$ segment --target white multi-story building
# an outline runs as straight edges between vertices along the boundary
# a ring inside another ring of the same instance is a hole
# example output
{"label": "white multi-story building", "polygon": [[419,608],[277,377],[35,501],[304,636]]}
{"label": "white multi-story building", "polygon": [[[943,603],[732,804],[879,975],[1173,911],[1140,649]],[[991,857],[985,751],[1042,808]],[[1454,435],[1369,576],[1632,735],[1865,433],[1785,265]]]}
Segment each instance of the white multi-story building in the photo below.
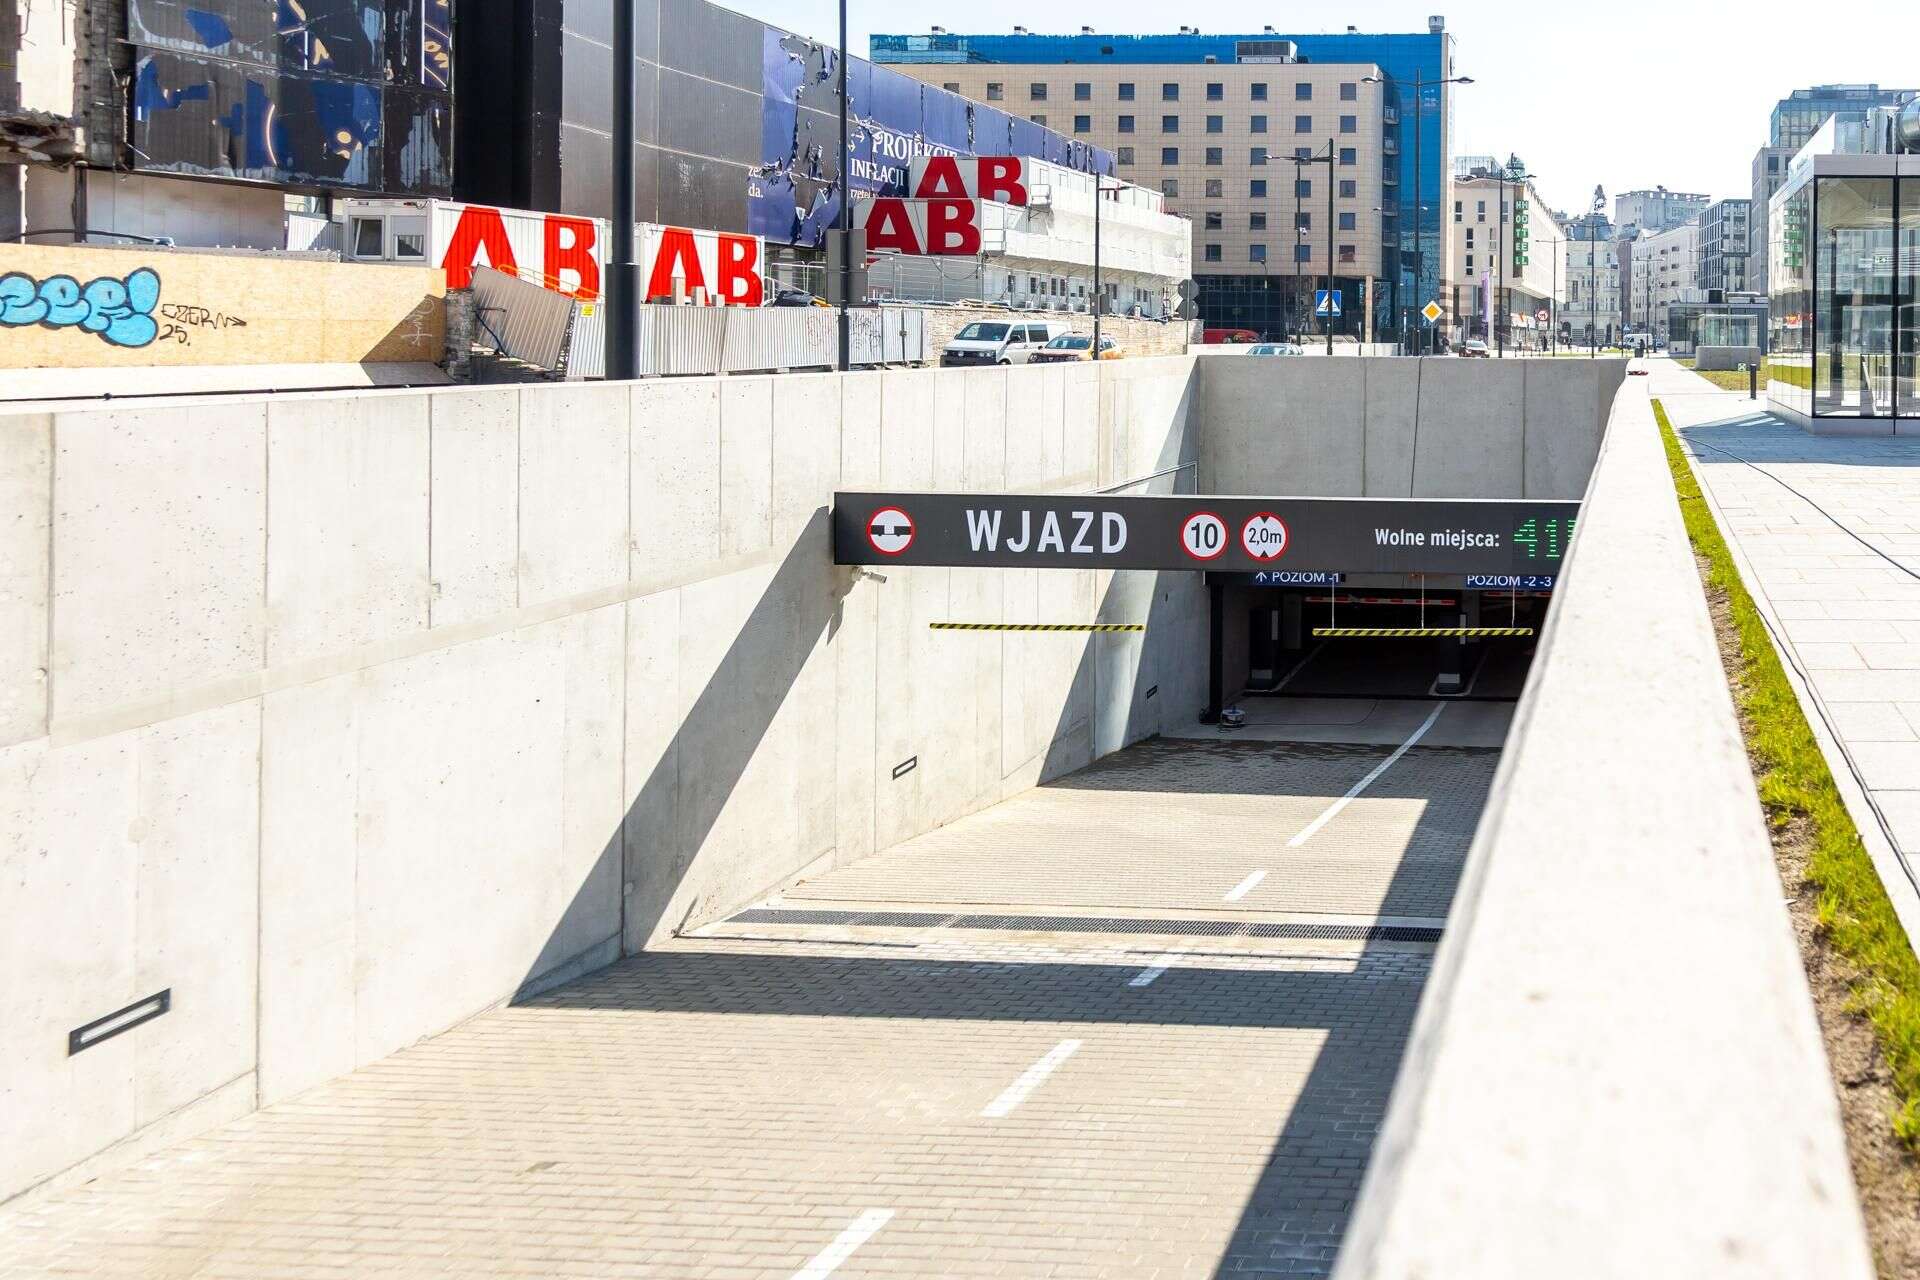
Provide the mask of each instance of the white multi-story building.
{"label": "white multi-story building", "polygon": [[1560,260],[1566,232],[1529,180],[1504,180],[1480,166],[1469,176],[1455,176],[1449,191],[1453,229],[1451,277],[1459,296],[1450,311],[1461,320],[1453,335],[1456,341],[1474,337],[1521,348],[1545,347],[1558,327],[1557,315],[1565,292]]}
{"label": "white multi-story building", "polygon": [[1706,293],[1698,284],[1701,226],[1698,219],[1662,232],[1640,236],[1632,250],[1631,290],[1627,316],[1628,328],[1649,331],[1657,338],[1668,337],[1667,309],[1676,302],[1704,302]]}
{"label": "white multi-story building", "polygon": [[[1050,163],[1030,160],[1025,163],[1031,202],[1022,208],[989,201],[982,206],[982,252],[974,258],[881,255],[868,269],[868,286],[875,296],[912,300],[1003,302],[1021,308],[1086,312],[1093,292],[1094,232],[1094,176]],[[1165,319],[1178,303],[1177,288],[1191,274],[1192,236],[1189,220],[1167,212],[1161,192],[1102,178],[1103,198],[1099,213],[1101,283],[1109,313]]]}
{"label": "white multi-story building", "polygon": [[1620,280],[1619,257],[1610,224],[1602,217],[1577,219],[1568,224],[1566,238],[1561,244],[1564,299],[1560,313],[1562,331],[1574,343],[1610,342],[1621,332]]}

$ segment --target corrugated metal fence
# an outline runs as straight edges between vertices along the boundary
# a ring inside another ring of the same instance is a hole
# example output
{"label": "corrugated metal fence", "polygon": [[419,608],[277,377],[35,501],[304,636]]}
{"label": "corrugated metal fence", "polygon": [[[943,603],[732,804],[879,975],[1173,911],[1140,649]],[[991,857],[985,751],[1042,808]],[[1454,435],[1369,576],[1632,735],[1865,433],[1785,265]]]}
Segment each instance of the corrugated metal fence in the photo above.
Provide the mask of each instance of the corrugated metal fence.
{"label": "corrugated metal fence", "polygon": [[[836,312],[825,308],[649,306],[640,307],[638,368],[641,376],[712,374],[834,367],[837,359]],[[924,311],[910,307],[855,308],[850,314],[851,362],[857,366],[918,363],[928,360]],[[605,308],[599,304],[574,303],[566,359],[566,375],[571,381],[605,376]]]}

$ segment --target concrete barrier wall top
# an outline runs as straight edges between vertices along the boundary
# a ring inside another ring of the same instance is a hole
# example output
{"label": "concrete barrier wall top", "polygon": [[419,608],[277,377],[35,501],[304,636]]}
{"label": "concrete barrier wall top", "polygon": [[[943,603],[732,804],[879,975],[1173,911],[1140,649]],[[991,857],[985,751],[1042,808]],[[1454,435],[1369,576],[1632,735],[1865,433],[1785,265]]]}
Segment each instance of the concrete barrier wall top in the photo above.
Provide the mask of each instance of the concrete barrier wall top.
{"label": "concrete barrier wall top", "polygon": [[1831,1080],[1696,570],[1643,386],[1620,390],[1562,581],[1438,954],[1336,1274],[1338,1280],[1543,1276],[1868,1277],[1872,1274]]}
{"label": "concrete barrier wall top", "polygon": [[[0,1198],[282,1099],[509,998],[595,967],[687,923],[700,924],[804,873],[908,838],[1087,762],[1201,706],[1204,598],[1197,576],[899,569],[863,576],[833,567],[824,507],[845,487],[1088,490],[1194,457],[1193,360],[1171,357],[1114,364],[219,398],[0,416],[0,889],[0,1023]],[[68,1059],[66,1031],[167,987],[173,1012]],[[931,633],[927,622],[948,621],[1152,621],[1145,635]]]}
{"label": "concrete barrier wall top", "polygon": [[1498,361],[1364,357],[1334,362],[1286,358],[1208,359],[1199,366],[1205,431],[1202,437],[1202,490],[1215,493],[1395,497],[1577,498],[1584,489],[1604,431],[1607,405],[1626,374],[1623,360],[1522,359]]}

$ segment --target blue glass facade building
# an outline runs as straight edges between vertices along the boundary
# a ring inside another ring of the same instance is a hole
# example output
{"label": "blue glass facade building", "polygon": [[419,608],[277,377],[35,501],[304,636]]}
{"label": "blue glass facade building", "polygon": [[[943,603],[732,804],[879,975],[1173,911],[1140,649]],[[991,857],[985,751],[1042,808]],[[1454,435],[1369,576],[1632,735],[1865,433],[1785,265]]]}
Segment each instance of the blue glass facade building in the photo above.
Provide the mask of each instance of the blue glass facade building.
{"label": "blue glass facade building", "polygon": [[[1385,259],[1391,296],[1379,301],[1391,333],[1394,311],[1411,316],[1430,298],[1448,305],[1442,290],[1447,242],[1444,237],[1452,107],[1450,87],[1433,83],[1455,76],[1452,38],[1436,19],[1427,33],[1331,34],[1258,33],[1118,35],[1114,34],[874,34],[869,56],[879,64],[987,63],[1016,65],[1193,64],[1292,60],[1317,64],[1376,64],[1388,78],[1385,101],[1391,110],[1388,137],[1397,147],[1396,181],[1386,189],[1387,225],[1404,229],[1387,233]],[[1417,110],[1414,101],[1416,81],[1427,81]],[[1414,210],[1416,189],[1422,209]]]}

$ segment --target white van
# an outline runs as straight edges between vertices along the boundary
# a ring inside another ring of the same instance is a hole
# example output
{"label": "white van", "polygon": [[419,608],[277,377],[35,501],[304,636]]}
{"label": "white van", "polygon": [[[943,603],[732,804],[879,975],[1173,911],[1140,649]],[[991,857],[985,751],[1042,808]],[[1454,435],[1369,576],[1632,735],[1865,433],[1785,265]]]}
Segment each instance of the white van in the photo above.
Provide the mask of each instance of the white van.
{"label": "white van", "polygon": [[945,367],[996,364],[1023,364],[1055,337],[1070,331],[1067,325],[1053,322],[1011,319],[1005,321],[977,321],[966,324],[942,350],[941,365]]}

